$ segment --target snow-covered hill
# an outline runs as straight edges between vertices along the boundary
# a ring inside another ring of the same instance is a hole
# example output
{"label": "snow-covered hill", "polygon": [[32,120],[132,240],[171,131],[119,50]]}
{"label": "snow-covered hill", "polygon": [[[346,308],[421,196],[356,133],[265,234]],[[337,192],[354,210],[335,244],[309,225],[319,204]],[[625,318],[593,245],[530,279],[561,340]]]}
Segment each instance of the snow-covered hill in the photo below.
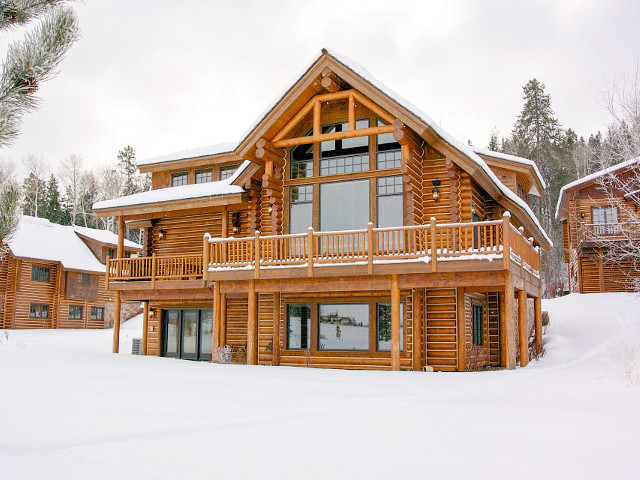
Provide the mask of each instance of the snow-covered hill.
{"label": "snow-covered hill", "polygon": [[[218,478],[464,478],[484,479],[569,478],[638,478],[640,434],[640,298],[629,294],[572,295],[542,303],[552,316],[546,340],[547,356],[522,370],[470,373],[368,372],[220,365],[110,353],[111,331],[0,331],[0,478],[43,479],[186,478],[192,476]],[[120,351],[130,352],[131,338],[140,336],[140,318],[125,323]]]}

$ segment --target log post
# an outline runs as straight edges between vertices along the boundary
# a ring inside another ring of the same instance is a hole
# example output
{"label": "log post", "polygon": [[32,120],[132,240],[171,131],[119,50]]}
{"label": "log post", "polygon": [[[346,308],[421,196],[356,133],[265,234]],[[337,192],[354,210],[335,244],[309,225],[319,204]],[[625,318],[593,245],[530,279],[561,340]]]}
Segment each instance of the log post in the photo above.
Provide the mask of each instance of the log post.
{"label": "log post", "polygon": [[205,233],[203,237],[203,257],[202,288],[206,288],[207,279],[208,273],[209,262],[210,252],[210,245],[209,241],[211,237],[209,233]]}
{"label": "log post", "polygon": [[374,241],[374,234],[373,230],[374,226],[372,222],[369,222],[367,226],[367,240],[368,244],[367,246],[368,268],[368,274],[371,275],[373,274],[373,263]]}
{"label": "log post", "polygon": [[247,329],[247,365],[256,365],[258,358],[258,343],[257,339],[258,327],[258,316],[257,295],[255,289],[255,280],[249,280],[248,285],[248,313],[247,322],[248,320]]}
{"label": "log post", "polygon": [[212,344],[212,362],[216,362],[216,354],[219,347],[220,341],[221,310],[221,303],[220,282],[215,280],[213,287],[213,321]]}
{"label": "log post", "polygon": [[308,277],[313,277],[314,273],[313,271],[314,249],[314,237],[313,233],[314,233],[313,227],[309,227],[307,234],[307,262],[308,264],[307,269],[308,273]]}
{"label": "log post", "polygon": [[535,330],[535,342],[538,347],[542,347],[542,322],[541,301],[541,297],[539,296],[534,299]]}
{"label": "log post", "polygon": [[155,289],[156,277],[156,254],[155,250],[152,254],[151,276],[151,286],[152,290]]}
{"label": "log post", "polygon": [[258,229],[255,233],[254,246],[254,277],[259,279],[260,271],[260,232]]}
{"label": "log post", "polygon": [[348,106],[348,130],[355,130],[356,128],[356,118],[355,103],[353,95],[350,95],[348,98],[349,105]]}
{"label": "log post", "polygon": [[415,289],[413,292],[413,369],[416,371],[422,371],[422,355],[423,333],[422,325],[424,324],[423,295],[423,289]]}
{"label": "log post", "polygon": [[456,312],[457,322],[456,326],[457,338],[457,351],[458,355],[457,368],[458,371],[465,371],[467,362],[466,341],[466,320],[465,297],[465,291],[464,287],[456,287]]}
{"label": "log post", "polygon": [[431,260],[431,271],[436,273],[437,269],[437,252],[436,229],[436,218],[431,216],[430,223],[430,238]]}
{"label": "log post", "polygon": [[118,216],[118,242],[117,246],[116,255],[119,261],[117,263],[118,266],[116,274],[117,277],[122,277],[122,262],[121,260],[124,256],[124,239],[125,225],[123,216]]}
{"label": "log post", "polygon": [[280,344],[280,320],[281,312],[280,293],[276,292],[274,295],[273,325],[272,348],[272,364],[277,367],[280,363],[280,357],[281,353]]}
{"label": "log post", "polygon": [[116,290],[115,294],[114,303],[114,316],[113,339],[113,353],[119,353],[120,322],[121,310],[121,301],[120,296],[121,294],[119,290]]}
{"label": "log post", "polygon": [[223,206],[222,210],[221,227],[221,237],[223,238],[227,238],[228,236],[228,210],[227,206]]}
{"label": "log post", "polygon": [[503,268],[506,270],[510,270],[511,255],[510,240],[510,223],[511,215],[509,211],[505,211],[503,215],[503,222],[502,226],[503,234]]}
{"label": "log post", "polygon": [[109,291],[109,275],[111,266],[110,264],[111,258],[107,255],[106,259],[106,263],[105,282],[105,291]]}
{"label": "log post", "polygon": [[500,343],[501,365],[507,369],[515,369],[515,365],[514,326],[513,318],[514,308],[514,293],[511,272],[507,271],[505,274],[505,282],[500,311]]}
{"label": "log post", "polygon": [[529,363],[528,346],[528,341],[527,316],[527,295],[526,290],[518,290],[518,322],[519,334],[520,366],[525,367]]}
{"label": "log post", "polygon": [[148,331],[149,309],[149,301],[143,301],[143,325],[142,338],[141,355],[147,355]]}
{"label": "log post", "polygon": [[223,348],[226,344],[227,315],[226,310],[227,310],[226,303],[226,294],[222,293],[220,295],[220,326],[218,344],[219,348]]}
{"label": "log post", "polygon": [[400,322],[401,309],[400,302],[400,293],[397,274],[393,274],[391,277],[391,371],[400,371]]}

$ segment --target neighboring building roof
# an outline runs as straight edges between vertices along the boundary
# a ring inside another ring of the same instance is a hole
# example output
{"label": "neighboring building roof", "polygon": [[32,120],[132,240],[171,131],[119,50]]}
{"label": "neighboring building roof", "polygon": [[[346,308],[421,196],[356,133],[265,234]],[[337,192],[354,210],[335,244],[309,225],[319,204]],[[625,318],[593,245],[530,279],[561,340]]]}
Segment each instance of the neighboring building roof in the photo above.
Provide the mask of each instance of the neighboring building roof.
{"label": "neighboring building roof", "polygon": [[72,226],[64,226],[52,223],[45,219],[22,215],[18,227],[12,239],[7,242],[14,256],[19,257],[58,262],[66,269],[90,272],[105,273],[105,267],[95,256],[86,244],[78,236]]}
{"label": "neighboring building roof", "polygon": [[555,214],[556,219],[560,221],[565,218],[562,214],[567,200],[567,192],[578,189],[586,186],[590,183],[605,175],[617,172],[640,162],[640,157],[636,157],[631,159],[601,170],[576,180],[566,185],[561,188]]}
{"label": "neighboring building roof", "polygon": [[[118,235],[106,230],[96,229],[74,225],[73,228],[77,234],[91,238],[101,243],[111,245],[118,245]],[[137,250],[142,250],[142,245],[126,239],[124,241],[124,247]]]}
{"label": "neighboring building roof", "polygon": [[478,154],[493,157],[528,166],[533,168],[535,175],[541,184],[543,188],[546,188],[546,183],[543,178],[535,162],[531,160],[513,155],[500,152],[497,152],[473,147],[473,151]]}
{"label": "neighboring building roof", "polygon": [[93,209],[96,210],[153,204],[189,199],[219,196],[231,194],[243,193],[244,189],[238,185],[233,185],[233,183],[240,174],[251,162],[245,161],[232,176],[224,180],[220,181],[197,184],[192,184],[175,187],[171,187],[147,191],[131,195],[98,202],[93,205]]}
{"label": "neighboring building roof", "polygon": [[188,149],[181,151],[138,161],[139,166],[170,162],[185,159],[191,159],[227,153],[232,153],[237,145],[237,142],[226,142],[192,149]]}

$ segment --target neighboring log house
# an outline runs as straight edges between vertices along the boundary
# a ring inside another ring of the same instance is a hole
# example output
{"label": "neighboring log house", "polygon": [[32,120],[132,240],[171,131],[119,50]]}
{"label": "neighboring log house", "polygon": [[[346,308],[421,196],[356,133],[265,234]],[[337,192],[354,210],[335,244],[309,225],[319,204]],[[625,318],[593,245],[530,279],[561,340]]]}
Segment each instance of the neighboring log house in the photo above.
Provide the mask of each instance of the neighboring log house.
{"label": "neighboring log house", "polygon": [[[7,242],[8,252],[0,262],[0,328],[103,328],[113,315],[113,293],[105,289],[105,264],[109,254],[114,255],[118,236],[110,232],[81,227],[55,225],[44,219],[22,215],[15,235]],[[123,246],[128,255],[140,253],[141,246],[126,240]]]}
{"label": "neighboring log house", "polygon": [[[360,66],[325,50],[251,128],[239,143],[218,145],[141,161],[140,172],[152,174],[153,190],[93,205],[99,217],[117,216],[121,240],[126,225],[145,230],[143,257],[127,260],[120,253],[108,263],[108,287],[119,299],[146,303],[142,350],[150,355],[205,360],[226,345],[249,364],[378,369],[474,370],[489,367],[515,368],[518,356],[523,367],[528,361],[529,333],[541,344],[541,311],[540,248],[550,249],[550,241],[527,204],[529,195],[539,195],[545,186],[533,161],[492,152],[478,151],[453,139],[430,118],[382,85]],[[535,315],[528,319],[527,298],[534,304]],[[118,344],[118,328],[114,328],[114,352]]]}
{"label": "neighboring log house", "polygon": [[[632,291],[638,283],[639,268],[637,255],[640,251],[637,246],[640,241],[640,214],[638,202],[640,183],[640,160],[636,158],[597,172],[566,185],[561,189],[555,218],[563,224],[563,244],[564,260],[568,267],[569,291],[583,293]],[[616,255],[616,250],[629,251],[624,245],[631,246],[636,255]]]}

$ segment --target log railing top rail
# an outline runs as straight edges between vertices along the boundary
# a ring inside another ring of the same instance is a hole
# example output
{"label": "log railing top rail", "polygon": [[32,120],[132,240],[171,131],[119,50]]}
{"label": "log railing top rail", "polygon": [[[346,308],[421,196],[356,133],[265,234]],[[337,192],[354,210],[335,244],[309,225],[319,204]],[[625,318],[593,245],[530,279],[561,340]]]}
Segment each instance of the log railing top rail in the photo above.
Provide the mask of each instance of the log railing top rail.
{"label": "log railing top rail", "polygon": [[618,223],[596,224],[579,224],[579,231],[580,241],[593,242],[603,242],[627,240],[635,240],[640,239],[640,222],[620,222]]}

